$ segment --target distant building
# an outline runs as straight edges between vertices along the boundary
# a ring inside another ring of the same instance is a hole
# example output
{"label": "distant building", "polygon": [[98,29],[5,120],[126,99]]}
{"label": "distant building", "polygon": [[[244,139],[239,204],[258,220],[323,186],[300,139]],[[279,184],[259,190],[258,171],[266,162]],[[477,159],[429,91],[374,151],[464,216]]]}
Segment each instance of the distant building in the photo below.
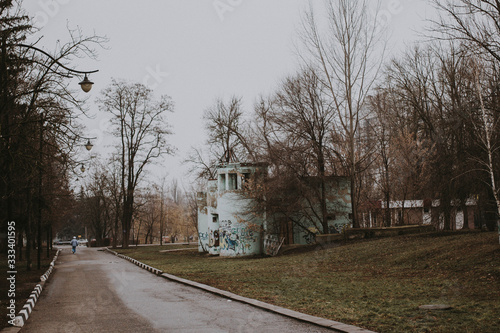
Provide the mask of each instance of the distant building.
{"label": "distant building", "polygon": [[[440,229],[443,229],[443,214],[440,208],[440,200],[399,200],[397,201],[390,201],[388,209],[391,222],[391,226],[404,225],[434,225]],[[477,200],[473,199],[468,199],[465,204],[465,209],[456,203],[452,202],[450,214],[452,229],[457,230],[462,229],[466,220],[470,229],[480,228],[481,224],[479,220],[477,205]],[[384,226],[383,222],[387,205],[385,201],[376,201],[365,203],[362,215],[362,227],[379,227]]]}
{"label": "distant building", "polygon": [[[242,189],[246,182],[255,174],[267,175],[267,165],[262,163],[229,163],[219,165],[217,172],[217,179],[211,179],[207,181],[206,191],[197,193],[198,211],[199,251],[222,256],[241,256],[254,255],[271,252],[282,243],[289,244],[306,244],[315,240],[310,236],[319,232],[313,222],[302,221],[299,227],[286,218],[278,216],[271,216],[264,211],[255,211],[253,199],[245,196]],[[351,224],[350,183],[347,177],[327,177],[327,192],[328,224],[331,232],[338,232],[346,225]],[[312,185],[315,181],[311,180]]]}

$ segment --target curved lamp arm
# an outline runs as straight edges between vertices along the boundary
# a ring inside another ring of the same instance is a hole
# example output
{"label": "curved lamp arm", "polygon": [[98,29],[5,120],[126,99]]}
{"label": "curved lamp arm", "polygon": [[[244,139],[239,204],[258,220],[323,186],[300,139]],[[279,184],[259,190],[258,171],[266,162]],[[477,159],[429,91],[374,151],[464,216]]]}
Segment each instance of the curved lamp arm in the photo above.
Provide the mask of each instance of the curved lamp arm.
{"label": "curved lamp arm", "polygon": [[42,53],[48,57],[60,66],[65,69],[71,72],[81,74],[88,74],[97,72],[100,70],[86,71],[80,71],[73,69],[67,67],[62,64],[51,55],[45,51],[31,45],[23,44],[14,44],[17,46],[24,47],[35,50]]}
{"label": "curved lamp arm", "polygon": [[87,74],[98,72],[100,70],[86,71],[80,71],[73,69],[69,68],[62,64],[50,54],[43,50],[31,45],[23,44],[15,44],[15,46],[26,47],[24,48],[32,49],[41,53],[48,57],[55,63],[59,65],[59,66],[72,73],[80,74],[84,74],[85,76],[83,80],[84,81],[79,82],[80,85],[83,91],[87,93],[91,90],[93,84],[94,83],[89,80],[88,79]]}

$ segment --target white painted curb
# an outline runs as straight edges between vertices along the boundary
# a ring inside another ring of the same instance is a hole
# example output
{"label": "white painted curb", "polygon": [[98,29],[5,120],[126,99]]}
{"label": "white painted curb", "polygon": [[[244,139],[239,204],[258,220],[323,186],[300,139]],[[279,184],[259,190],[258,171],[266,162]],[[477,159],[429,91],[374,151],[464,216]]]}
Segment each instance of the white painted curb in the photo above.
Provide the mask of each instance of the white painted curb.
{"label": "white painted curb", "polygon": [[28,319],[42,291],[44,285],[47,280],[52,272],[61,249],[58,249],[56,254],[53,259],[48,270],[39,278],[41,282],[37,284],[32,292],[29,297],[26,303],[14,319],[14,326],[19,327],[23,327],[25,323]]}
{"label": "white painted curb", "polygon": [[163,271],[145,264],[137,260],[121,254],[116,253],[118,252],[113,251],[108,248],[105,248],[106,251],[119,257],[127,260],[133,263],[142,268],[147,270],[156,275],[160,275],[163,274]]}

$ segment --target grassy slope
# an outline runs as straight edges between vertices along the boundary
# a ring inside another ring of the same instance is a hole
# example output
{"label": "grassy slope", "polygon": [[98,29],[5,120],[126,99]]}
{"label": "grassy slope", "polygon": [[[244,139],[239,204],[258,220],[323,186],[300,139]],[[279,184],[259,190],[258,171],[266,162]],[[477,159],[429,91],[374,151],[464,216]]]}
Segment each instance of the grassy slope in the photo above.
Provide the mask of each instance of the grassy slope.
{"label": "grassy slope", "polygon": [[[330,248],[269,258],[248,258],[228,259],[198,254],[192,251],[160,253],[158,247],[142,247],[119,251],[172,274],[247,296],[306,313],[371,329],[380,332],[500,332],[500,250],[497,233],[450,233],[441,234],[404,236],[345,244]],[[454,309],[443,311],[427,311],[418,309],[419,304],[450,304]]]}

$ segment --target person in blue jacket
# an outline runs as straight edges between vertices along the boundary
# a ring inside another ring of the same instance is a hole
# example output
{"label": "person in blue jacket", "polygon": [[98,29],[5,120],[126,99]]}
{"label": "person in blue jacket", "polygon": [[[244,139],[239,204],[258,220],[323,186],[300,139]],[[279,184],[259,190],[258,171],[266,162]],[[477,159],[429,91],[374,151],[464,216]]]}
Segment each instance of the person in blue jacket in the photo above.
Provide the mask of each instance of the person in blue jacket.
{"label": "person in blue jacket", "polygon": [[74,236],[70,243],[71,243],[72,249],[73,254],[75,254],[76,250],[76,248],[78,245],[78,241],[75,236]]}

